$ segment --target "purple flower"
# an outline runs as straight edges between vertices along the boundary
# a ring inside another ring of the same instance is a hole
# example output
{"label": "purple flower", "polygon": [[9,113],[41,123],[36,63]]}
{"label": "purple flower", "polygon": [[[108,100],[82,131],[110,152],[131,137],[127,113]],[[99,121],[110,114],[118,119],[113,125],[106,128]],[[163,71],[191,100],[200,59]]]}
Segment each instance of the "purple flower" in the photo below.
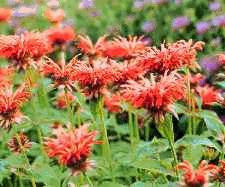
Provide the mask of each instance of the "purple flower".
{"label": "purple flower", "polygon": [[215,2],[211,2],[209,5],[209,9],[212,11],[216,11],[220,9],[221,7],[220,3],[218,1],[213,1]]}
{"label": "purple flower", "polygon": [[7,4],[10,6],[14,6],[18,4],[19,4],[20,0],[7,0]]}
{"label": "purple flower", "polygon": [[220,64],[218,60],[218,57],[214,56],[207,56],[209,57],[205,57],[200,60],[200,64],[203,69],[208,73],[211,74],[218,70],[220,68]]}
{"label": "purple flower", "polygon": [[152,42],[152,38],[146,36],[146,38],[145,36],[142,40],[145,44],[150,46],[151,44],[152,46],[153,40]]}
{"label": "purple flower", "polygon": [[141,28],[143,32],[149,33],[147,32],[153,32],[154,31],[156,27],[155,23],[150,21],[147,21],[143,23]]}
{"label": "purple flower", "polygon": [[223,27],[225,26],[225,13],[224,15],[220,15],[215,17],[212,19],[212,23],[214,26]]}
{"label": "purple flower", "polygon": [[90,14],[90,16],[95,17],[97,17],[101,15],[99,11],[92,11]]}
{"label": "purple flower", "polygon": [[38,8],[38,6],[36,5],[23,5],[21,6],[20,6],[14,9],[13,12],[13,16],[16,17],[26,17],[36,15]]}
{"label": "purple flower", "polygon": [[168,2],[168,0],[152,0],[152,3],[155,4],[160,5]]}
{"label": "purple flower", "polygon": [[182,2],[182,0],[175,0],[175,4],[178,5],[180,5]]}
{"label": "purple flower", "polygon": [[136,9],[140,9],[144,8],[145,2],[142,0],[134,0],[133,5],[134,8]]}
{"label": "purple flower", "polygon": [[79,8],[82,9],[89,9],[94,7],[94,1],[92,0],[81,0],[79,4]]}
{"label": "purple flower", "polygon": [[177,30],[183,28],[184,28],[190,24],[190,21],[188,17],[184,16],[178,16],[180,17],[176,17],[174,20],[173,18],[172,25],[173,30]]}
{"label": "purple flower", "polygon": [[201,21],[203,22],[198,22],[196,25],[196,29],[197,33],[201,35],[202,34],[206,33],[210,28],[211,26],[209,22]]}

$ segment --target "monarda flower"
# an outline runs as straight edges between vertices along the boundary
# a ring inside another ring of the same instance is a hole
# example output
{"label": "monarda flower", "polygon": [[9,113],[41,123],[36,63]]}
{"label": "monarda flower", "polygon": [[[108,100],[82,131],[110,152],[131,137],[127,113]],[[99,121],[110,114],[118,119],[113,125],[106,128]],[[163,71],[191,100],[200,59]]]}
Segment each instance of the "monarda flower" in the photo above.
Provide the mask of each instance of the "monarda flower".
{"label": "monarda flower", "polygon": [[68,130],[61,128],[63,127],[59,127],[53,131],[53,132],[55,136],[54,138],[46,138],[45,144],[48,155],[51,158],[57,158],[59,163],[60,164],[69,167],[71,170],[73,175],[76,175],[82,172],[85,172],[93,167],[94,163],[89,158],[91,155],[91,149],[93,145],[98,143],[100,143],[95,140],[97,133],[96,131],[89,132],[88,129],[88,125],[84,125],[80,127],[81,128]]}
{"label": "monarda flower", "polygon": [[221,160],[219,161],[220,165],[218,168],[218,173],[215,179],[219,180],[219,181],[224,183],[225,181],[225,161],[223,160]]}
{"label": "monarda flower", "polygon": [[65,109],[70,105],[71,105],[74,100],[75,100],[75,96],[70,92],[61,91],[61,93],[60,91],[58,95],[57,95],[55,103],[54,103],[57,108],[61,109]]}
{"label": "monarda flower", "polygon": [[74,28],[72,28],[68,26],[69,27],[62,28],[64,27],[54,27],[49,29],[44,32],[48,38],[49,41],[52,46],[58,46],[63,47],[68,43],[74,40],[75,38],[75,33],[73,29]]}
{"label": "monarda flower", "polygon": [[221,65],[225,65],[225,55],[224,54],[220,54],[219,56],[218,54],[218,61],[219,61]]}
{"label": "monarda flower", "polygon": [[51,78],[53,82],[53,86],[57,88],[59,87],[66,88],[70,91],[72,91],[74,82],[72,78],[75,71],[75,66],[74,66],[77,62],[77,60],[75,58],[71,60],[68,64],[63,60],[62,59],[59,63],[55,63],[54,61],[47,57],[45,57],[45,62],[40,66],[40,70],[43,75]]}
{"label": "monarda flower", "polygon": [[129,36],[128,38],[120,37],[116,38],[112,41],[108,41],[106,45],[105,43],[103,54],[106,57],[113,58],[111,59],[117,58],[130,59],[136,57],[141,53],[143,53],[147,48],[146,43],[147,42],[143,41],[143,37],[133,37]]}
{"label": "monarda flower", "polygon": [[9,149],[13,152],[17,154],[21,153],[21,152],[25,151],[30,148],[31,148],[32,144],[25,134],[21,133],[19,134],[14,136],[9,140],[8,145],[7,143]]}
{"label": "monarda flower", "polygon": [[14,72],[13,68],[12,68],[6,67],[8,68],[0,68],[0,88],[4,87],[8,87],[10,84],[11,86],[13,74]]}
{"label": "monarda flower", "polygon": [[185,95],[185,88],[184,79],[175,72],[172,72],[168,75],[166,72],[162,77],[156,78],[152,77],[151,80],[143,79],[139,81],[135,81],[131,80],[126,84],[121,86],[122,87],[121,94],[125,101],[129,102],[136,108],[143,108],[147,109],[157,123],[158,122],[163,121],[165,113],[169,112],[177,116],[173,107],[173,104],[177,101],[183,99]]}
{"label": "monarda flower", "polygon": [[50,22],[54,24],[55,24],[59,23],[63,21],[65,17],[65,13],[63,9],[59,9],[53,10],[51,9],[47,9],[44,14],[44,15],[48,20]]}
{"label": "monarda flower", "polygon": [[201,186],[204,187],[208,187],[209,185],[210,179],[216,175],[217,175],[218,169],[218,168],[216,165],[210,164],[203,160],[199,165],[197,169],[194,169],[192,165],[187,161],[185,161],[181,163],[180,162],[177,166],[178,169],[184,171],[183,176],[181,184],[181,186],[186,187],[197,187]]}
{"label": "monarda flower", "polygon": [[75,64],[75,72],[73,78],[76,82],[77,80],[83,91],[89,98],[97,98],[102,95],[103,95],[108,85],[112,84],[114,82],[118,79],[118,67],[116,62],[111,60],[105,59],[100,59],[89,62],[79,62]]}
{"label": "monarda flower", "polygon": [[33,65],[35,66],[37,62],[39,59],[50,51],[50,46],[49,46],[46,38],[43,34],[37,33],[30,33],[29,32],[19,35],[13,35],[3,36],[5,35],[0,36],[0,57],[3,57],[9,59],[12,64],[19,70],[23,69],[23,70],[27,68],[28,66]]}
{"label": "monarda flower", "polygon": [[25,117],[20,111],[20,109],[23,103],[29,99],[31,95],[29,91],[27,91],[26,85],[21,85],[14,93],[13,90],[12,85],[11,87],[3,88],[0,89],[0,127],[4,128],[5,129],[10,129],[13,123],[21,123],[22,121]]}
{"label": "monarda flower", "polygon": [[106,36],[103,36],[99,38],[95,44],[92,43],[91,39],[87,36],[83,36],[79,35],[78,37],[79,43],[78,42],[78,47],[81,51],[87,55],[91,56],[96,55],[101,55],[104,44],[105,46],[106,40]]}
{"label": "monarda flower", "polygon": [[224,104],[224,99],[221,94],[220,91],[221,90],[218,90],[211,86],[207,85],[203,87],[200,87],[200,86],[196,88],[196,90],[202,101],[202,105],[203,107],[207,107],[213,105],[217,103]]}
{"label": "monarda flower", "polygon": [[8,8],[0,8],[0,22],[6,22],[7,21],[11,18],[12,14],[12,10]]}
{"label": "monarda flower", "polygon": [[121,105],[120,104],[122,100],[122,98],[119,93],[112,94],[108,92],[104,95],[104,104],[106,108],[107,108],[109,112],[114,113],[118,113],[122,111],[121,109]]}
{"label": "monarda flower", "polygon": [[199,51],[203,49],[204,44],[203,42],[199,42],[193,43],[191,39],[187,42],[183,40],[181,40],[174,43],[162,44],[160,49],[153,47],[149,48],[148,52],[144,53],[142,57],[141,55],[138,59],[142,64],[145,68],[147,70],[151,72],[157,72],[161,73],[167,71],[171,71],[187,66],[190,68],[194,68],[198,67],[196,60],[197,51]]}
{"label": "monarda flower", "polygon": [[135,60],[128,60],[130,61],[125,61],[122,63],[118,63],[118,68],[117,73],[118,77],[116,83],[118,84],[122,84],[126,82],[128,80],[136,80],[142,76],[147,72],[145,68],[142,64],[143,63]]}

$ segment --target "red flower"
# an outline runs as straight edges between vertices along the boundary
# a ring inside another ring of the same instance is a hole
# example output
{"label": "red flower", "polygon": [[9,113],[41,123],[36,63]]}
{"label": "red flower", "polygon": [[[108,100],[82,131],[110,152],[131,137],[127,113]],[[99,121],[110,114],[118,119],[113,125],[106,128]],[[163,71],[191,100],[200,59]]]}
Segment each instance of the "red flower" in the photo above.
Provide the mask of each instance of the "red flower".
{"label": "red flower", "polygon": [[218,59],[221,65],[225,65],[225,55],[223,54],[222,54],[218,55],[218,57],[220,59]]}
{"label": "red flower", "polygon": [[68,27],[63,28],[59,27],[53,27],[55,28],[51,28],[45,31],[45,33],[47,36],[49,41],[52,46],[58,45],[63,47],[65,44],[69,42],[74,40],[75,38],[75,33],[73,29],[74,28]]}
{"label": "red flower", "polygon": [[122,89],[121,93],[123,98],[128,101],[136,108],[145,108],[151,113],[153,117],[157,122],[162,121],[165,112],[170,112],[177,116],[174,110],[173,105],[176,101],[183,99],[185,92],[184,80],[176,72],[172,72],[168,75],[165,73],[164,75],[157,79],[153,77],[151,80],[146,79],[142,79],[142,80],[137,82],[132,80],[128,81],[128,84],[122,85]]}
{"label": "red flower", "polygon": [[110,93],[108,93],[104,95],[104,104],[106,108],[107,108],[109,112],[116,113],[117,113],[121,112],[121,108],[120,103],[122,99],[122,98],[119,93],[113,94],[113,95]]}
{"label": "red flower", "polygon": [[52,23],[56,24],[64,20],[65,16],[65,13],[63,9],[51,10],[53,9],[47,9],[44,14],[45,17]]}
{"label": "red flower", "polygon": [[143,41],[143,37],[133,37],[129,36],[128,40],[127,38],[120,37],[116,38],[112,41],[108,42],[104,45],[103,55],[110,58],[121,58],[130,59],[134,57],[135,57],[141,53],[142,53],[147,49],[146,42]]}
{"label": "red flower", "polygon": [[35,65],[35,61],[37,60],[49,52],[50,48],[48,44],[47,40],[43,34],[37,33],[27,33],[20,35],[16,35],[0,36],[0,56],[8,59],[19,69],[26,69],[30,64]]}
{"label": "red flower", "polygon": [[73,86],[74,82],[72,78],[73,74],[75,71],[75,66],[74,66],[77,62],[76,58],[72,59],[67,65],[63,59],[60,63],[60,64],[55,63],[54,61],[47,57],[45,57],[45,62],[40,66],[40,70],[44,75],[45,76],[49,76],[53,81],[53,86],[56,87],[65,87],[71,91],[72,91]]}
{"label": "red flower", "polygon": [[157,49],[156,47],[149,48],[149,51],[139,58],[139,60],[146,69],[152,72],[162,72],[175,70],[182,67],[187,66],[191,68],[195,68],[197,66],[196,59],[196,55],[197,51],[202,50],[204,44],[203,42],[199,42],[193,43],[191,39],[187,42],[183,40],[172,43],[168,43],[167,45],[163,44],[161,45],[161,49]]}
{"label": "red flower", "polygon": [[12,77],[14,72],[13,68],[8,68],[8,67],[6,68],[0,68],[0,88],[4,87],[8,87],[11,83],[12,81]]}
{"label": "red flower", "polygon": [[210,177],[214,177],[218,172],[218,167],[215,165],[211,164],[207,164],[207,162],[203,160],[201,162],[196,170],[194,170],[191,164],[187,161],[181,162],[183,163],[178,164],[177,168],[180,170],[182,170],[184,172],[183,177],[182,186],[187,187],[197,187],[201,186],[204,187],[208,187]]}
{"label": "red flower", "polygon": [[53,131],[53,132],[56,137],[54,138],[46,138],[46,140],[45,144],[48,154],[49,157],[55,157],[57,158],[59,163],[68,167],[71,168],[73,174],[77,174],[81,172],[85,172],[93,166],[93,162],[89,160],[89,158],[91,154],[91,147],[99,142],[95,141],[95,140],[97,133],[96,131],[88,132],[88,125],[84,125],[80,127],[81,128],[70,130],[66,130],[61,127],[59,127]]}
{"label": "red flower", "polygon": [[197,93],[198,93],[201,98],[202,102],[202,106],[210,106],[216,103],[222,103],[222,104],[224,103],[224,99],[221,94],[219,90],[216,90],[214,87],[207,85],[203,87],[200,87],[200,86],[196,88]]}
{"label": "red flower", "polygon": [[204,80],[205,76],[200,73],[199,73],[192,75],[190,73],[190,80],[191,84],[195,85],[199,85],[200,82]]}
{"label": "red flower", "polygon": [[85,62],[79,62],[75,64],[75,69],[74,80],[78,81],[81,87],[82,88],[83,88],[86,95],[92,98],[93,97],[97,98],[100,95],[104,94],[105,91],[108,85],[113,83],[114,82],[118,79],[118,75],[117,73],[118,67],[116,62],[110,60],[104,59],[98,59],[98,60],[90,62],[91,63]]}
{"label": "red flower", "polygon": [[26,87],[25,85],[21,85],[14,93],[12,87],[2,88],[0,90],[0,127],[7,129],[10,129],[12,124],[15,123],[21,123],[21,122],[25,116],[20,112],[20,108],[23,103],[31,96],[30,92],[28,92]]}
{"label": "red flower", "polygon": [[8,145],[9,149],[13,152],[17,154],[22,152],[26,150],[27,149],[31,148],[32,144],[29,140],[25,134],[21,133],[17,136],[19,137],[15,136],[13,136],[9,141],[7,145]]}
{"label": "red flower", "polygon": [[0,22],[6,22],[7,21],[11,18],[12,14],[12,10],[8,8],[0,8]]}
{"label": "red flower", "polygon": [[221,160],[219,161],[220,165],[218,169],[218,173],[216,178],[214,178],[219,180],[219,181],[224,183],[225,181],[225,161],[223,160]]}
{"label": "red flower", "polygon": [[65,93],[64,91],[61,91],[57,96],[55,104],[57,108],[62,109],[66,109],[68,105],[69,105],[75,100],[75,96],[70,92]]}
{"label": "red flower", "polygon": [[106,36],[104,36],[100,37],[96,43],[94,45],[91,40],[88,36],[83,36],[79,35],[78,38],[79,39],[78,48],[80,48],[82,52],[88,55],[101,55],[103,49],[103,45],[104,46],[106,42],[105,39],[106,41]]}
{"label": "red flower", "polygon": [[146,70],[145,70],[143,65],[136,61],[129,60],[122,63],[118,63],[118,78],[117,83],[122,84],[126,82],[128,80],[136,80],[140,77],[144,75],[146,72]]}

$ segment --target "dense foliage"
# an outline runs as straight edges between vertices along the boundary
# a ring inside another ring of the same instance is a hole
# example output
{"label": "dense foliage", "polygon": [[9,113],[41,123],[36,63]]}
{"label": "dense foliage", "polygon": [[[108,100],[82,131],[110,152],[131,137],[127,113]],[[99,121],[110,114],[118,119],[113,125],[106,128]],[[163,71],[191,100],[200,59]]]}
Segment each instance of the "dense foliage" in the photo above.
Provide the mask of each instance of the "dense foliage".
{"label": "dense foliage", "polygon": [[224,76],[225,64],[225,1],[191,0],[95,0],[30,1],[11,0],[0,2],[0,123],[0,187],[73,187],[77,186],[102,187],[120,187],[124,186],[141,187],[173,186],[194,187],[223,186],[225,181],[225,162],[224,158],[225,148],[225,101],[224,97],[225,83]]}

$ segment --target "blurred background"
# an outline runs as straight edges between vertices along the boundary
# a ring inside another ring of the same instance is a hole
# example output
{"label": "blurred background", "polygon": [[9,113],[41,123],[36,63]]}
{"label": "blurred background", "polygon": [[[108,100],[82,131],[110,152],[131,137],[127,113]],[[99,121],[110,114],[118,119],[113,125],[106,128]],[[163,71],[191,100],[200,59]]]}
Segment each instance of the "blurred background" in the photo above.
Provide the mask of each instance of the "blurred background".
{"label": "blurred background", "polygon": [[[149,44],[158,46],[163,42],[170,42],[182,39],[202,40],[207,43],[205,49],[201,55],[206,56],[225,51],[225,0],[59,0],[38,0],[34,1],[30,0],[0,0],[0,6],[3,8],[8,8],[12,9],[12,16],[9,21],[0,23],[0,34],[6,34],[19,33],[27,30],[36,31],[42,31],[52,26],[44,14],[48,8],[53,9],[64,9],[66,17],[63,24],[72,26],[75,29],[76,33],[89,35],[95,42],[99,36],[106,34],[127,36],[130,35],[144,35],[146,40]],[[0,20],[2,11],[0,9]]]}

